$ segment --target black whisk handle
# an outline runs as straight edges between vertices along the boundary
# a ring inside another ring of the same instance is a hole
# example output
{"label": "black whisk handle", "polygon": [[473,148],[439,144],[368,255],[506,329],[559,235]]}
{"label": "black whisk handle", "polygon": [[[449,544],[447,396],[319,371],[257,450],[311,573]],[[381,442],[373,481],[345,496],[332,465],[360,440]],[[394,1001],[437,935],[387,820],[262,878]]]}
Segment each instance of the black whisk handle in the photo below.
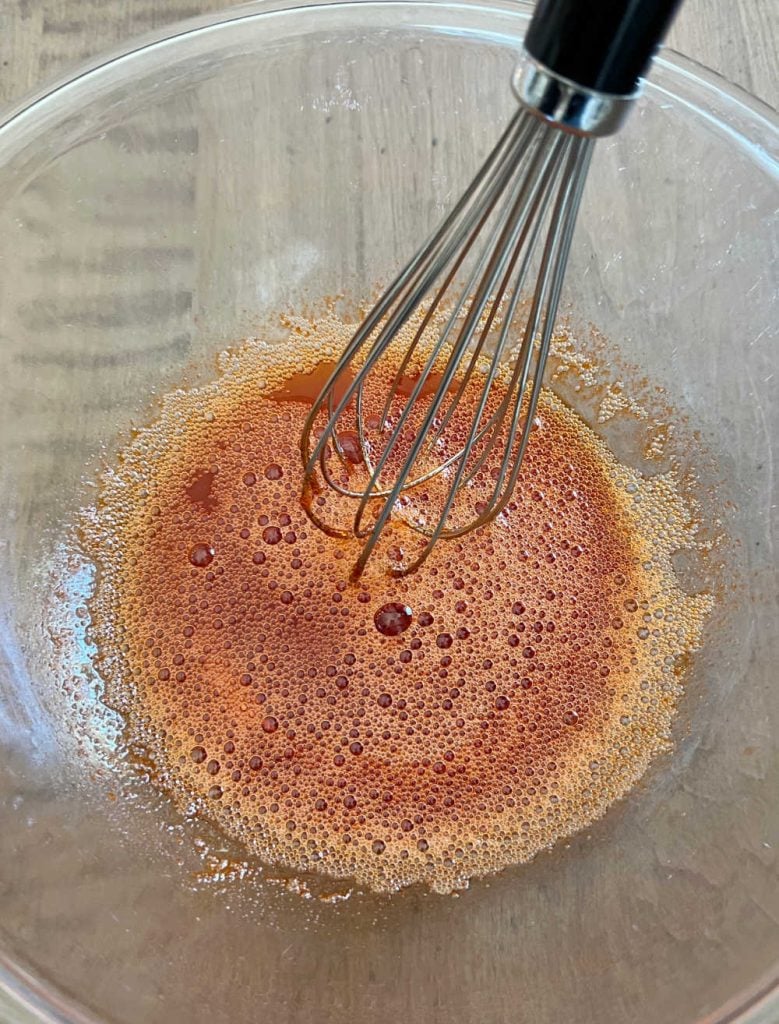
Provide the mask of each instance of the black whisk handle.
{"label": "black whisk handle", "polygon": [[636,91],[639,79],[645,71],[669,27],[682,0],[539,0],[525,38],[525,48],[529,55],[556,75],[568,79],[580,87],[611,95],[628,96]]}

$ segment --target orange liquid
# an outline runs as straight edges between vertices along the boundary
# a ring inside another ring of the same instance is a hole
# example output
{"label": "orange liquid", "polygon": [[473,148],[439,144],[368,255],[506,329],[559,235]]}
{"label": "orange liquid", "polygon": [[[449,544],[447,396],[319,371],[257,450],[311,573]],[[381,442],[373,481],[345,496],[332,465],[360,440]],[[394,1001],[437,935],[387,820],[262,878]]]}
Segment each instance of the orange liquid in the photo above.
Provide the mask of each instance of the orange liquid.
{"label": "orange liquid", "polygon": [[[350,877],[384,891],[419,880],[445,891],[469,878],[526,858],[597,817],[641,775],[652,756],[664,746],[679,686],[665,659],[688,651],[696,642],[703,610],[675,589],[652,536],[664,514],[679,511],[674,495],[637,506],[625,485],[631,480],[573,412],[546,393],[512,505],[500,521],[459,541],[439,542],[422,571],[396,580],[379,560],[355,584],[348,580],[359,542],[326,535],[311,524],[301,505],[302,472],[298,441],[310,402],[329,372],[315,366],[292,372],[300,352],[260,368],[271,384],[259,390],[257,365],[207,391],[210,415],[203,417],[203,392],[186,396],[124,454],[122,465],[104,483],[101,507],[87,539],[103,572],[93,611],[109,701],[127,713],[129,731],[148,745],[165,786],[182,800],[199,799],[204,811],[265,859]],[[673,629],[654,616],[658,607],[673,615]]]}

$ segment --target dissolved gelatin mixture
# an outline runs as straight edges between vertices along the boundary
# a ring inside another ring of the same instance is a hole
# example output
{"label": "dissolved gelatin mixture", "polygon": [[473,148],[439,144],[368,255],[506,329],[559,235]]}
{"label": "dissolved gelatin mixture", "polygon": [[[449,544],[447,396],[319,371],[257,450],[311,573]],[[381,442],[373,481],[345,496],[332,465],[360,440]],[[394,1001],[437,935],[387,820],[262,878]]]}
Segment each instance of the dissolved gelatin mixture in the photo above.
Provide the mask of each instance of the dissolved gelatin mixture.
{"label": "dissolved gelatin mixture", "polygon": [[100,570],[90,612],[108,704],[124,713],[129,737],[147,749],[163,785],[180,803],[192,804],[266,861],[347,878],[384,892],[419,881],[443,893],[534,854],[595,820],[642,776],[650,760],[667,746],[686,655],[697,647],[710,598],[683,594],[674,577],[670,555],[693,541],[691,514],[669,476],[645,480],[618,462],[581,419],[548,390],[544,392],[519,483],[506,514],[479,532],[438,544],[420,572],[395,579],[378,557],[355,583],[349,579],[361,542],[328,535],[312,524],[301,505],[302,469],[298,437],[323,376],[322,361],[332,360],[355,329],[330,314],[295,331],[284,345],[253,342],[226,360],[215,384],[167,397],[159,421],[138,433],[102,479],[99,503],[84,519],[82,540]]}

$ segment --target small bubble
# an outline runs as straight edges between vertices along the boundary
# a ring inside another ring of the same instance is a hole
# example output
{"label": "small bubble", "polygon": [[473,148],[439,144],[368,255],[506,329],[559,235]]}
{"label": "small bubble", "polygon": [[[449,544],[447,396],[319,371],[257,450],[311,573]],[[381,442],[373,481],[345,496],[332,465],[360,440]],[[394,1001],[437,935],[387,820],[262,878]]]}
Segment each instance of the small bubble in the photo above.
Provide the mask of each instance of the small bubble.
{"label": "small bubble", "polygon": [[398,602],[390,602],[377,610],[374,616],[374,623],[376,628],[383,636],[396,636],[408,629],[412,620],[412,611],[410,607]]}
{"label": "small bubble", "polygon": [[213,547],[206,543],[197,543],[191,549],[189,555],[189,560],[192,565],[199,568],[204,568],[208,566],[213,562],[215,555],[215,551]]}
{"label": "small bubble", "polygon": [[348,430],[338,432],[337,438],[342,454],[346,461],[354,465],[358,465],[363,462],[363,455],[360,443],[359,436],[356,431]]}

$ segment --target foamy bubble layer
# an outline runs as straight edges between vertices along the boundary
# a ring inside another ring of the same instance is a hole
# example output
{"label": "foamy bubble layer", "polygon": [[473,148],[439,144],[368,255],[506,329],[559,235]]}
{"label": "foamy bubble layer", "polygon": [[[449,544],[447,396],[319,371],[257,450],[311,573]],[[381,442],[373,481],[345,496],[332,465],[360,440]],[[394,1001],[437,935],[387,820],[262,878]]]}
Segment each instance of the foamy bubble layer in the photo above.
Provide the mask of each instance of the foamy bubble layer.
{"label": "foamy bubble layer", "polygon": [[[549,391],[544,391],[518,486],[505,515],[479,532],[437,545],[421,572],[397,580],[377,558],[356,584],[348,579],[360,542],[327,535],[312,525],[300,503],[302,472],[298,441],[309,406],[289,387],[340,351],[355,328],[330,314],[316,323],[297,323],[286,345],[252,342],[224,359],[217,382],[167,397],[159,421],[138,433],[102,481],[100,501],[84,519],[84,543],[101,570],[91,610],[107,702],[124,713],[130,738],[150,751],[161,784],[183,804],[197,807],[264,860],[349,878],[382,892],[420,881],[442,892],[531,856],[596,819],[641,777],[653,756],[667,747],[685,656],[697,646],[711,598],[683,594],[674,577],[670,554],[693,543],[691,514],[670,475],[644,480],[617,461],[580,418]],[[407,528],[399,527],[387,543],[403,544]]]}

